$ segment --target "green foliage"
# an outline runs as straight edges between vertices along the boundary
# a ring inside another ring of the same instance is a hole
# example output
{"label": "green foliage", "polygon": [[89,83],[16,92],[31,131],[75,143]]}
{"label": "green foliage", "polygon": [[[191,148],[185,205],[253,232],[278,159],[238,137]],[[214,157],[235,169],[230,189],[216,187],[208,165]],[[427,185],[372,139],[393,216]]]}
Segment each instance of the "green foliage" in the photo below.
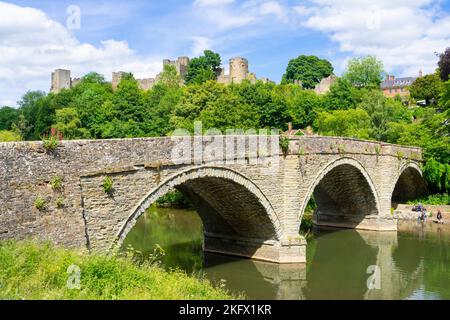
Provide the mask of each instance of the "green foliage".
{"label": "green foliage", "polygon": [[354,88],[351,83],[347,79],[339,78],[336,83],[331,86],[330,91],[325,97],[323,104],[326,110],[345,110],[355,108],[361,100],[361,96],[364,92],[363,90]]}
{"label": "green foliage", "polygon": [[65,199],[63,197],[59,197],[57,198],[55,203],[56,203],[57,208],[61,209],[64,208],[65,204]]}
{"label": "green foliage", "polygon": [[34,202],[34,205],[37,210],[42,211],[46,209],[47,204],[46,200],[41,197],[42,196],[37,196]]}
{"label": "green foliage", "polygon": [[19,109],[15,109],[10,107],[3,107],[1,108],[0,109],[0,131],[7,131],[12,129],[12,125],[17,122],[18,122],[20,113]]}
{"label": "green foliage", "polygon": [[283,83],[294,83],[297,79],[297,81],[301,81],[303,88],[308,89],[314,89],[320,81],[324,78],[328,77],[333,74],[334,69],[332,65],[329,61],[319,58],[315,56],[308,56],[302,55],[292,60],[291,59],[287,67],[285,75],[283,77]]}
{"label": "green foliage", "polygon": [[[166,271],[153,264],[145,263],[138,265],[129,257],[105,256],[85,253],[80,251],[60,249],[48,244],[37,244],[30,242],[18,242],[2,241],[0,245],[0,277],[2,286],[0,288],[0,299],[13,300],[176,300],[209,300],[240,299],[231,296],[223,289],[213,287],[210,282],[204,279],[191,277],[180,271]],[[81,269],[80,289],[70,289],[67,284],[75,274],[68,273],[69,267],[73,265]]]}
{"label": "green foliage", "polygon": [[370,133],[369,134],[370,138],[380,141],[387,141],[388,129],[389,122],[393,122],[397,123],[401,121],[407,122],[412,118],[406,107],[404,107],[402,103],[395,100],[386,98],[380,90],[373,90],[365,93],[362,97],[359,107],[367,112],[371,119]]}
{"label": "green foliage", "polygon": [[450,205],[450,194],[434,194],[436,195],[431,195],[424,198],[418,199],[411,201],[408,202],[409,205],[415,205],[419,203],[421,203],[425,205],[438,205],[436,206],[443,205]]}
{"label": "green foliage", "polygon": [[450,193],[450,164],[444,164],[437,161],[433,158],[430,158],[426,163],[423,169],[424,175],[429,187],[433,193],[438,193],[442,192],[446,193]]}
{"label": "green foliage", "polygon": [[59,176],[55,176],[51,178],[50,183],[51,188],[55,191],[58,191],[62,189],[63,183],[63,178]]}
{"label": "green foliage", "polygon": [[363,57],[351,59],[348,64],[347,69],[343,77],[347,80],[354,86],[358,88],[379,88],[384,76],[384,70],[383,63],[374,56],[366,56],[368,57]]}
{"label": "green foliage", "polygon": [[191,203],[181,192],[177,191],[172,191],[157,200],[156,205],[161,208],[169,208],[184,209],[188,209],[192,208],[192,204]]}
{"label": "green foliage", "polygon": [[426,100],[428,105],[430,102],[437,103],[442,92],[443,83],[437,74],[432,74],[430,75],[425,75],[424,77],[420,77],[416,79],[409,89],[411,97],[417,100]]}
{"label": "green foliage", "polygon": [[22,140],[20,135],[12,131],[9,131],[3,130],[1,131],[0,132],[0,142],[13,142],[20,141]]}
{"label": "green foliage", "polygon": [[354,138],[367,139],[369,138],[370,118],[366,111],[361,109],[352,109],[348,110],[338,110],[330,112],[320,112],[316,121],[316,126],[318,130],[322,135],[329,136],[354,137]]}
{"label": "green foliage", "polygon": [[164,65],[164,67],[163,71],[159,76],[159,80],[158,84],[163,85],[170,87],[179,87],[183,80],[178,73],[174,65]]}
{"label": "green foliage", "polygon": [[108,176],[104,178],[102,185],[103,189],[106,194],[112,194],[112,193],[114,190],[114,183],[113,179],[109,176]]}
{"label": "green foliage", "polygon": [[61,142],[63,137],[62,137],[61,133],[54,128],[52,128],[50,134],[43,137],[42,140],[43,145],[44,149],[48,152],[53,152],[57,149]]}
{"label": "green foliage", "polygon": [[63,108],[65,109],[56,110],[56,123],[54,127],[60,131],[64,136],[67,140],[74,139],[82,139],[90,137],[89,133],[87,129],[81,127],[82,125],[81,121],[78,115],[77,109],[73,108]]}
{"label": "green foliage", "polygon": [[220,55],[209,50],[204,51],[204,55],[190,60],[187,70],[185,80],[187,84],[200,84],[210,80],[214,80],[215,79],[221,64],[221,59]]}
{"label": "green foliage", "polygon": [[280,147],[284,155],[287,155],[289,151],[290,141],[288,138],[284,137],[280,137],[280,142],[279,140]]}

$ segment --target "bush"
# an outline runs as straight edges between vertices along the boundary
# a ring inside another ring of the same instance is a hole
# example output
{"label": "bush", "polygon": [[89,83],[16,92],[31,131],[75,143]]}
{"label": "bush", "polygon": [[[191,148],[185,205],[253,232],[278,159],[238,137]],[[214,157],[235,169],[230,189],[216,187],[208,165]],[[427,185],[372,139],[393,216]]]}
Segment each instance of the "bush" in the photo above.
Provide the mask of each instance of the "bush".
{"label": "bush", "polygon": [[419,203],[421,203],[425,205],[450,205],[450,195],[448,194],[438,194],[436,195],[431,195],[427,197],[412,201],[407,202],[410,205],[415,205]]}
{"label": "bush", "polygon": [[114,184],[113,179],[110,177],[105,177],[103,181],[102,186],[104,190],[105,193],[110,194],[115,190],[113,188]]}
{"label": "bush", "polygon": [[179,209],[190,209],[193,207],[191,203],[181,192],[177,191],[173,191],[168,193],[162,197],[158,199],[156,203],[157,207],[167,208],[167,207]]}
{"label": "bush", "polygon": [[64,208],[65,204],[65,199],[62,197],[58,197],[56,200],[56,204],[59,209],[60,209]]}
{"label": "bush", "polygon": [[53,190],[57,191],[62,189],[62,185],[63,179],[59,176],[54,176],[50,181],[50,186],[51,186]]}
{"label": "bush", "polygon": [[42,211],[46,209],[46,203],[45,198],[44,200],[41,196],[37,196],[34,202],[34,207],[40,211]]}
{"label": "bush", "polygon": [[48,152],[52,152],[56,150],[63,138],[62,134],[57,130],[53,128],[52,127],[50,135],[44,136],[42,139],[44,149],[48,151]]}
{"label": "bush", "polygon": [[284,155],[287,155],[289,151],[289,147],[290,143],[289,139],[285,137],[281,137],[280,140],[280,147]]}

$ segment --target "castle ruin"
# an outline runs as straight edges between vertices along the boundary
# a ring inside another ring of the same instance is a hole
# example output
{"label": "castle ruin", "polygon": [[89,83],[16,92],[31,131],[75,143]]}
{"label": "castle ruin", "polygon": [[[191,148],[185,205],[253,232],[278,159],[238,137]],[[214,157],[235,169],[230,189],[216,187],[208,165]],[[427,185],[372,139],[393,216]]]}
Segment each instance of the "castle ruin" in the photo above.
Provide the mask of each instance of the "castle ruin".
{"label": "castle ruin", "polygon": [[[217,73],[217,82],[228,85],[229,84],[239,84],[246,80],[247,80],[254,84],[257,81],[256,74],[249,72],[249,64],[247,59],[239,57],[230,59],[229,64],[230,73],[225,76],[225,69],[221,68]],[[77,85],[82,80],[78,78],[72,79],[70,70],[57,69],[52,74],[52,85],[50,91],[52,93],[59,93],[64,89],[70,89]],[[190,60],[189,57],[182,56],[175,60],[163,59],[163,67],[167,65],[174,66],[179,76],[185,78]],[[154,78],[136,79],[140,89],[145,90],[149,90],[160,81],[161,74],[159,74]],[[128,73],[121,71],[112,73],[112,79],[111,83],[113,90],[116,90],[124,76],[128,74]],[[258,79],[264,83],[273,82],[266,78]]]}
{"label": "castle ruin", "polygon": [[[239,57],[236,57],[229,60],[229,67],[230,73],[226,76],[224,68],[221,68],[217,77],[217,82],[224,84],[239,84],[246,80],[247,80],[254,84],[258,80],[254,73],[249,72],[249,63],[247,59]],[[258,79],[263,82],[263,83],[267,83],[272,82],[267,78]]]}

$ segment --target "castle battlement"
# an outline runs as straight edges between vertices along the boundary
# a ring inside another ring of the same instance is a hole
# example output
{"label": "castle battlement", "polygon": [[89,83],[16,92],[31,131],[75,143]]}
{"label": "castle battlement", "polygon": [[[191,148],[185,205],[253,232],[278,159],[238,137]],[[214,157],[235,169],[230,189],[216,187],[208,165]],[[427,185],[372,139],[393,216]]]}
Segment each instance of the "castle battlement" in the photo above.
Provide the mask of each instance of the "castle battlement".
{"label": "castle battlement", "polygon": [[[257,79],[256,74],[249,72],[249,63],[247,59],[240,57],[236,57],[229,60],[230,75],[225,75],[225,71],[222,67],[217,74],[217,82],[224,84],[241,83],[245,80],[248,80],[252,83],[256,83]],[[77,85],[82,80],[79,78],[71,79],[71,70],[57,69],[52,74],[51,86],[50,93],[58,93],[65,89],[69,89]],[[180,77],[184,78],[187,72],[188,66],[190,61],[189,57],[184,56],[176,58],[178,60],[163,59],[163,66],[170,65],[174,66]],[[151,90],[160,80],[160,73],[154,78],[136,79],[141,90]],[[113,90],[116,90],[120,82],[127,73],[123,71],[112,72],[112,80],[111,82]],[[268,78],[259,79],[265,83],[271,82]]]}

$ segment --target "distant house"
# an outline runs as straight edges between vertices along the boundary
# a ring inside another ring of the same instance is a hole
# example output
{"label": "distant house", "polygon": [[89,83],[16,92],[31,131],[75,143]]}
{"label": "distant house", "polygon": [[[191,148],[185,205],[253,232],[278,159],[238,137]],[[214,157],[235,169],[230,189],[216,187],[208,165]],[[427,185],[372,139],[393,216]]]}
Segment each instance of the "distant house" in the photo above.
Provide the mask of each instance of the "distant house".
{"label": "distant house", "polygon": [[[410,95],[409,87],[413,84],[417,77],[412,77],[396,78],[392,75],[388,75],[385,80],[381,84],[381,89],[386,97],[394,97],[398,95],[402,97],[406,97]],[[422,77],[422,71],[419,72],[419,77]]]}

